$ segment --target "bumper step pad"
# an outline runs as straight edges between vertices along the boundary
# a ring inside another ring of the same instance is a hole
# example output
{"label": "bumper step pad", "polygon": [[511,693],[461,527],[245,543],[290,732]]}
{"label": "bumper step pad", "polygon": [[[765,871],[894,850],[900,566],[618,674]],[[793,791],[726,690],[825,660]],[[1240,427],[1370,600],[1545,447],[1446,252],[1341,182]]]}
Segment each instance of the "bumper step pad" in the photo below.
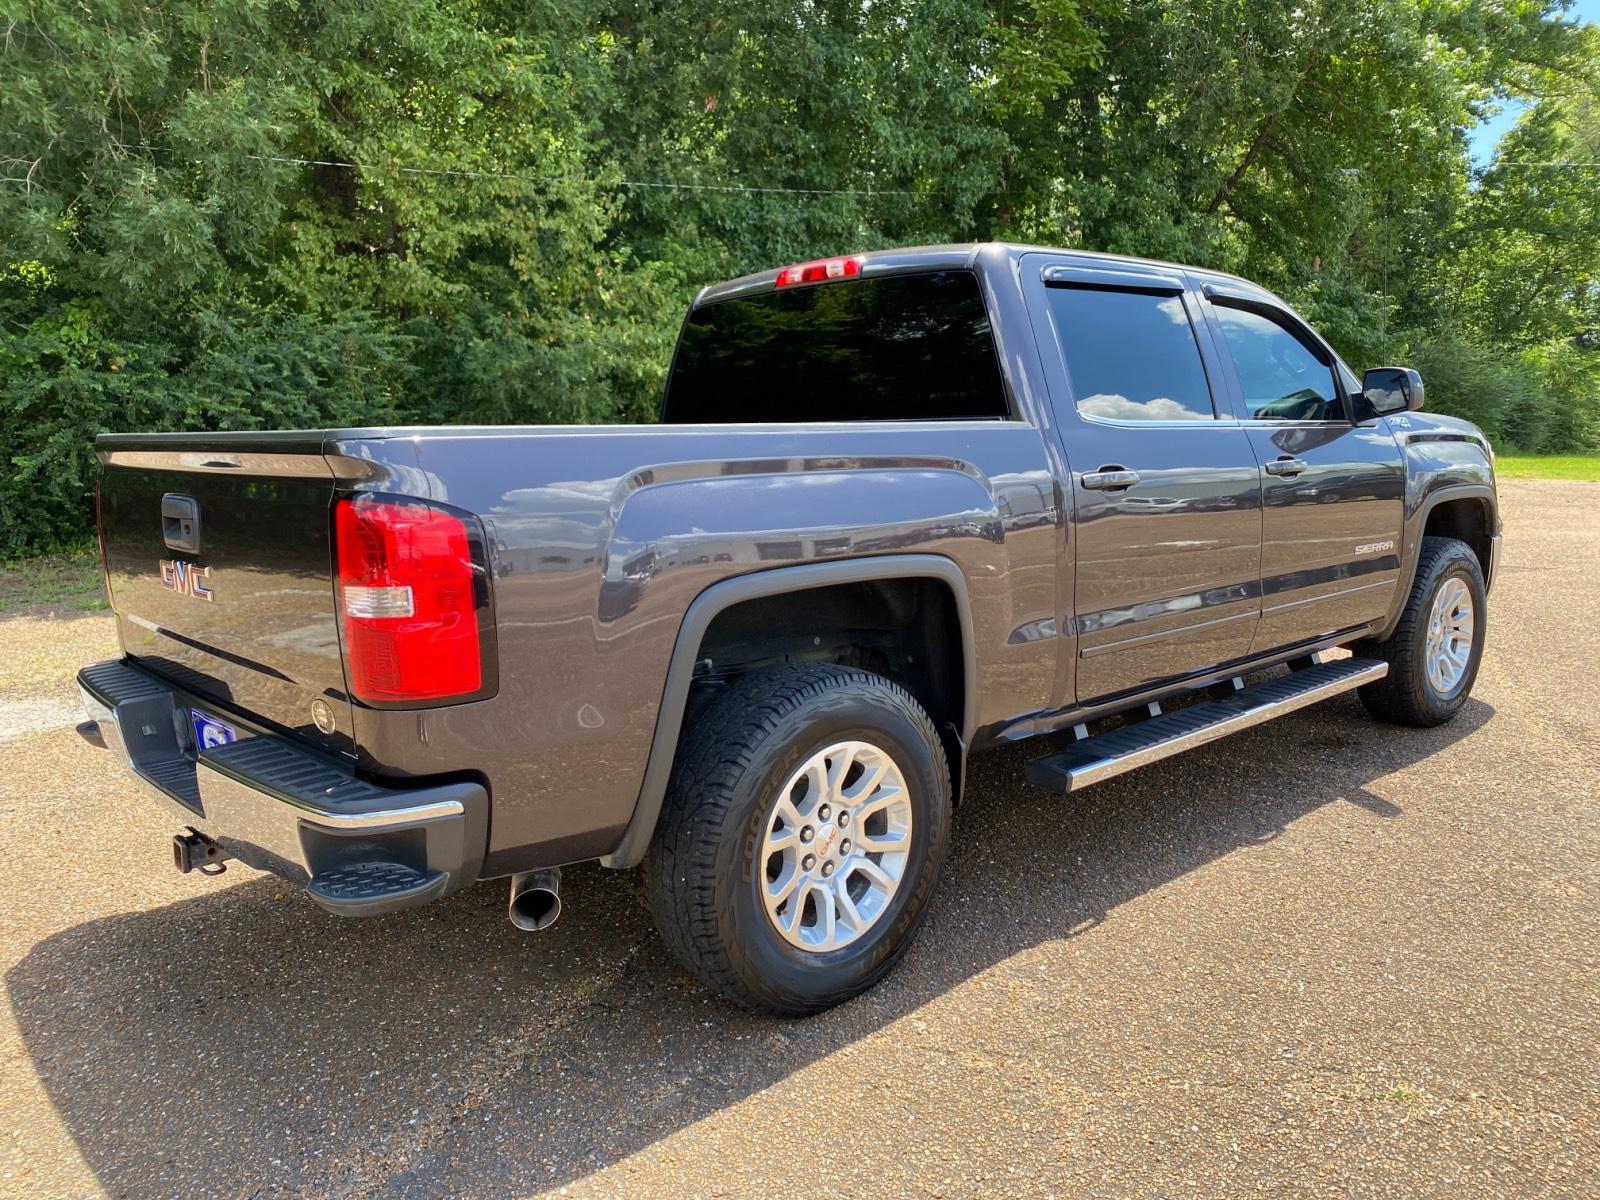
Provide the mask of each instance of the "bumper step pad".
{"label": "bumper step pad", "polygon": [[190,714],[212,711],[211,703],[124,660],[84,667],[77,679],[89,719],[80,730],[88,740],[113,753],[170,805],[185,830],[174,846],[194,838],[230,857],[304,887],[321,908],[345,916],[368,916],[429,901],[476,879],[486,841],[488,796],[484,785],[472,780],[413,781],[393,787],[356,775],[353,765],[231,714],[239,738],[221,745],[195,747]]}
{"label": "bumper step pad", "polygon": [[308,893],[321,907],[340,915],[369,915],[422,902],[442,891],[448,877],[441,871],[424,872],[400,863],[378,861],[350,863],[323,871],[312,878],[307,886]]}
{"label": "bumper step pad", "polygon": [[1028,762],[1024,772],[1029,783],[1059,793],[1073,791],[1256,725],[1382,678],[1388,671],[1387,662],[1359,657],[1315,664],[1232,694],[1224,699],[1201,702],[1082,740],[1062,751]]}

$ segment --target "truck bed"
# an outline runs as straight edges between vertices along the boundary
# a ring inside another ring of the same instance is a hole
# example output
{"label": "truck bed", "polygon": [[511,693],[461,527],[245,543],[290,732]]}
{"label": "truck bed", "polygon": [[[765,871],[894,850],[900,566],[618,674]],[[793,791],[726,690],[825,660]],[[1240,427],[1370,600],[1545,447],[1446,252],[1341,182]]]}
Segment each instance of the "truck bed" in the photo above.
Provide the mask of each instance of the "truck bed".
{"label": "truck bed", "polygon": [[[1046,703],[1056,678],[1056,646],[1036,636],[1057,617],[1054,481],[1037,430],[1020,421],[927,421],[859,424],[334,429],[269,433],[103,435],[96,444],[107,469],[102,487],[111,596],[126,650],[144,668],[315,747],[345,756],[363,776],[388,782],[474,775],[488,781],[495,797],[486,874],[605,855],[616,845],[641,794],[670,657],[685,611],[696,596],[723,580],[797,563],[934,551],[959,565],[974,588],[978,651],[1011,685],[979,692],[978,727]],[[477,515],[486,533],[500,671],[496,694],[470,703],[402,712],[352,704],[339,657],[328,512],[336,497],[358,491],[423,497]],[[199,500],[212,601],[175,593],[161,584],[159,562],[181,556],[164,546],[158,505],[171,492]],[[310,709],[317,699],[334,709],[334,733],[319,731]]]}

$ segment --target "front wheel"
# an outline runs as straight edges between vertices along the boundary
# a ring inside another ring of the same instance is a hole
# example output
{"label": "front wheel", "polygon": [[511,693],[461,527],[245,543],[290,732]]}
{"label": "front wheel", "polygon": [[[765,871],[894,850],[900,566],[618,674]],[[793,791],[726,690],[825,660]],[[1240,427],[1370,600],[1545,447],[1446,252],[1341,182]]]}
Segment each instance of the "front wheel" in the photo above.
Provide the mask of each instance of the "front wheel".
{"label": "front wheel", "polygon": [[1465,703],[1477,675],[1484,646],[1487,591],[1477,557],[1465,543],[1453,538],[1425,537],[1422,542],[1412,589],[1399,622],[1388,640],[1357,645],[1356,653],[1385,658],[1391,667],[1386,678],[1358,689],[1361,699],[1374,717],[1395,723],[1431,728],[1450,720]]}
{"label": "front wheel", "polygon": [[949,771],[941,741],[926,711],[897,684],[862,670],[828,665],[796,665],[747,674],[701,712],[683,741],[645,869],[646,892],[659,930],[678,958],[701,979],[749,1008],[788,1016],[817,1012],[863,992],[889,971],[909,946],[926,910],[948,843],[951,802]]}

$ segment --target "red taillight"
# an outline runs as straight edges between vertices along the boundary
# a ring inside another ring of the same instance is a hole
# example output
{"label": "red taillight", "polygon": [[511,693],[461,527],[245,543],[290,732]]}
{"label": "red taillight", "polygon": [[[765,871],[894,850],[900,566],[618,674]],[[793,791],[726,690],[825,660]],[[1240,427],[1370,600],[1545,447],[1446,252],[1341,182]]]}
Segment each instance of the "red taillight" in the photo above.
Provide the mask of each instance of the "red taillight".
{"label": "red taillight", "polygon": [[462,518],[419,501],[358,498],[340,500],[336,508],[335,531],[341,605],[351,689],[359,699],[380,702],[418,701],[464,696],[478,691],[484,682],[474,567],[468,527]]}
{"label": "red taillight", "polygon": [[787,267],[778,272],[774,286],[781,287],[859,276],[864,259],[859,255],[818,260]]}

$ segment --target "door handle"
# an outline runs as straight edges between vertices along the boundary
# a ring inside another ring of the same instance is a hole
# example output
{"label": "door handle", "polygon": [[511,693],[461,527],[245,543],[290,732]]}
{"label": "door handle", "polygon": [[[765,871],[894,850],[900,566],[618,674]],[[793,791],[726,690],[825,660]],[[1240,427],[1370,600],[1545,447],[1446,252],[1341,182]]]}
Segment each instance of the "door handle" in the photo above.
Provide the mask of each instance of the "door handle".
{"label": "door handle", "polygon": [[1135,471],[1119,467],[1107,467],[1095,472],[1085,473],[1080,477],[1083,488],[1094,490],[1124,490],[1140,481],[1140,475]]}
{"label": "door handle", "polygon": [[1290,456],[1283,456],[1276,460],[1268,462],[1264,465],[1265,472],[1270,475],[1287,477],[1299,474],[1307,470],[1309,465],[1306,461]]}

